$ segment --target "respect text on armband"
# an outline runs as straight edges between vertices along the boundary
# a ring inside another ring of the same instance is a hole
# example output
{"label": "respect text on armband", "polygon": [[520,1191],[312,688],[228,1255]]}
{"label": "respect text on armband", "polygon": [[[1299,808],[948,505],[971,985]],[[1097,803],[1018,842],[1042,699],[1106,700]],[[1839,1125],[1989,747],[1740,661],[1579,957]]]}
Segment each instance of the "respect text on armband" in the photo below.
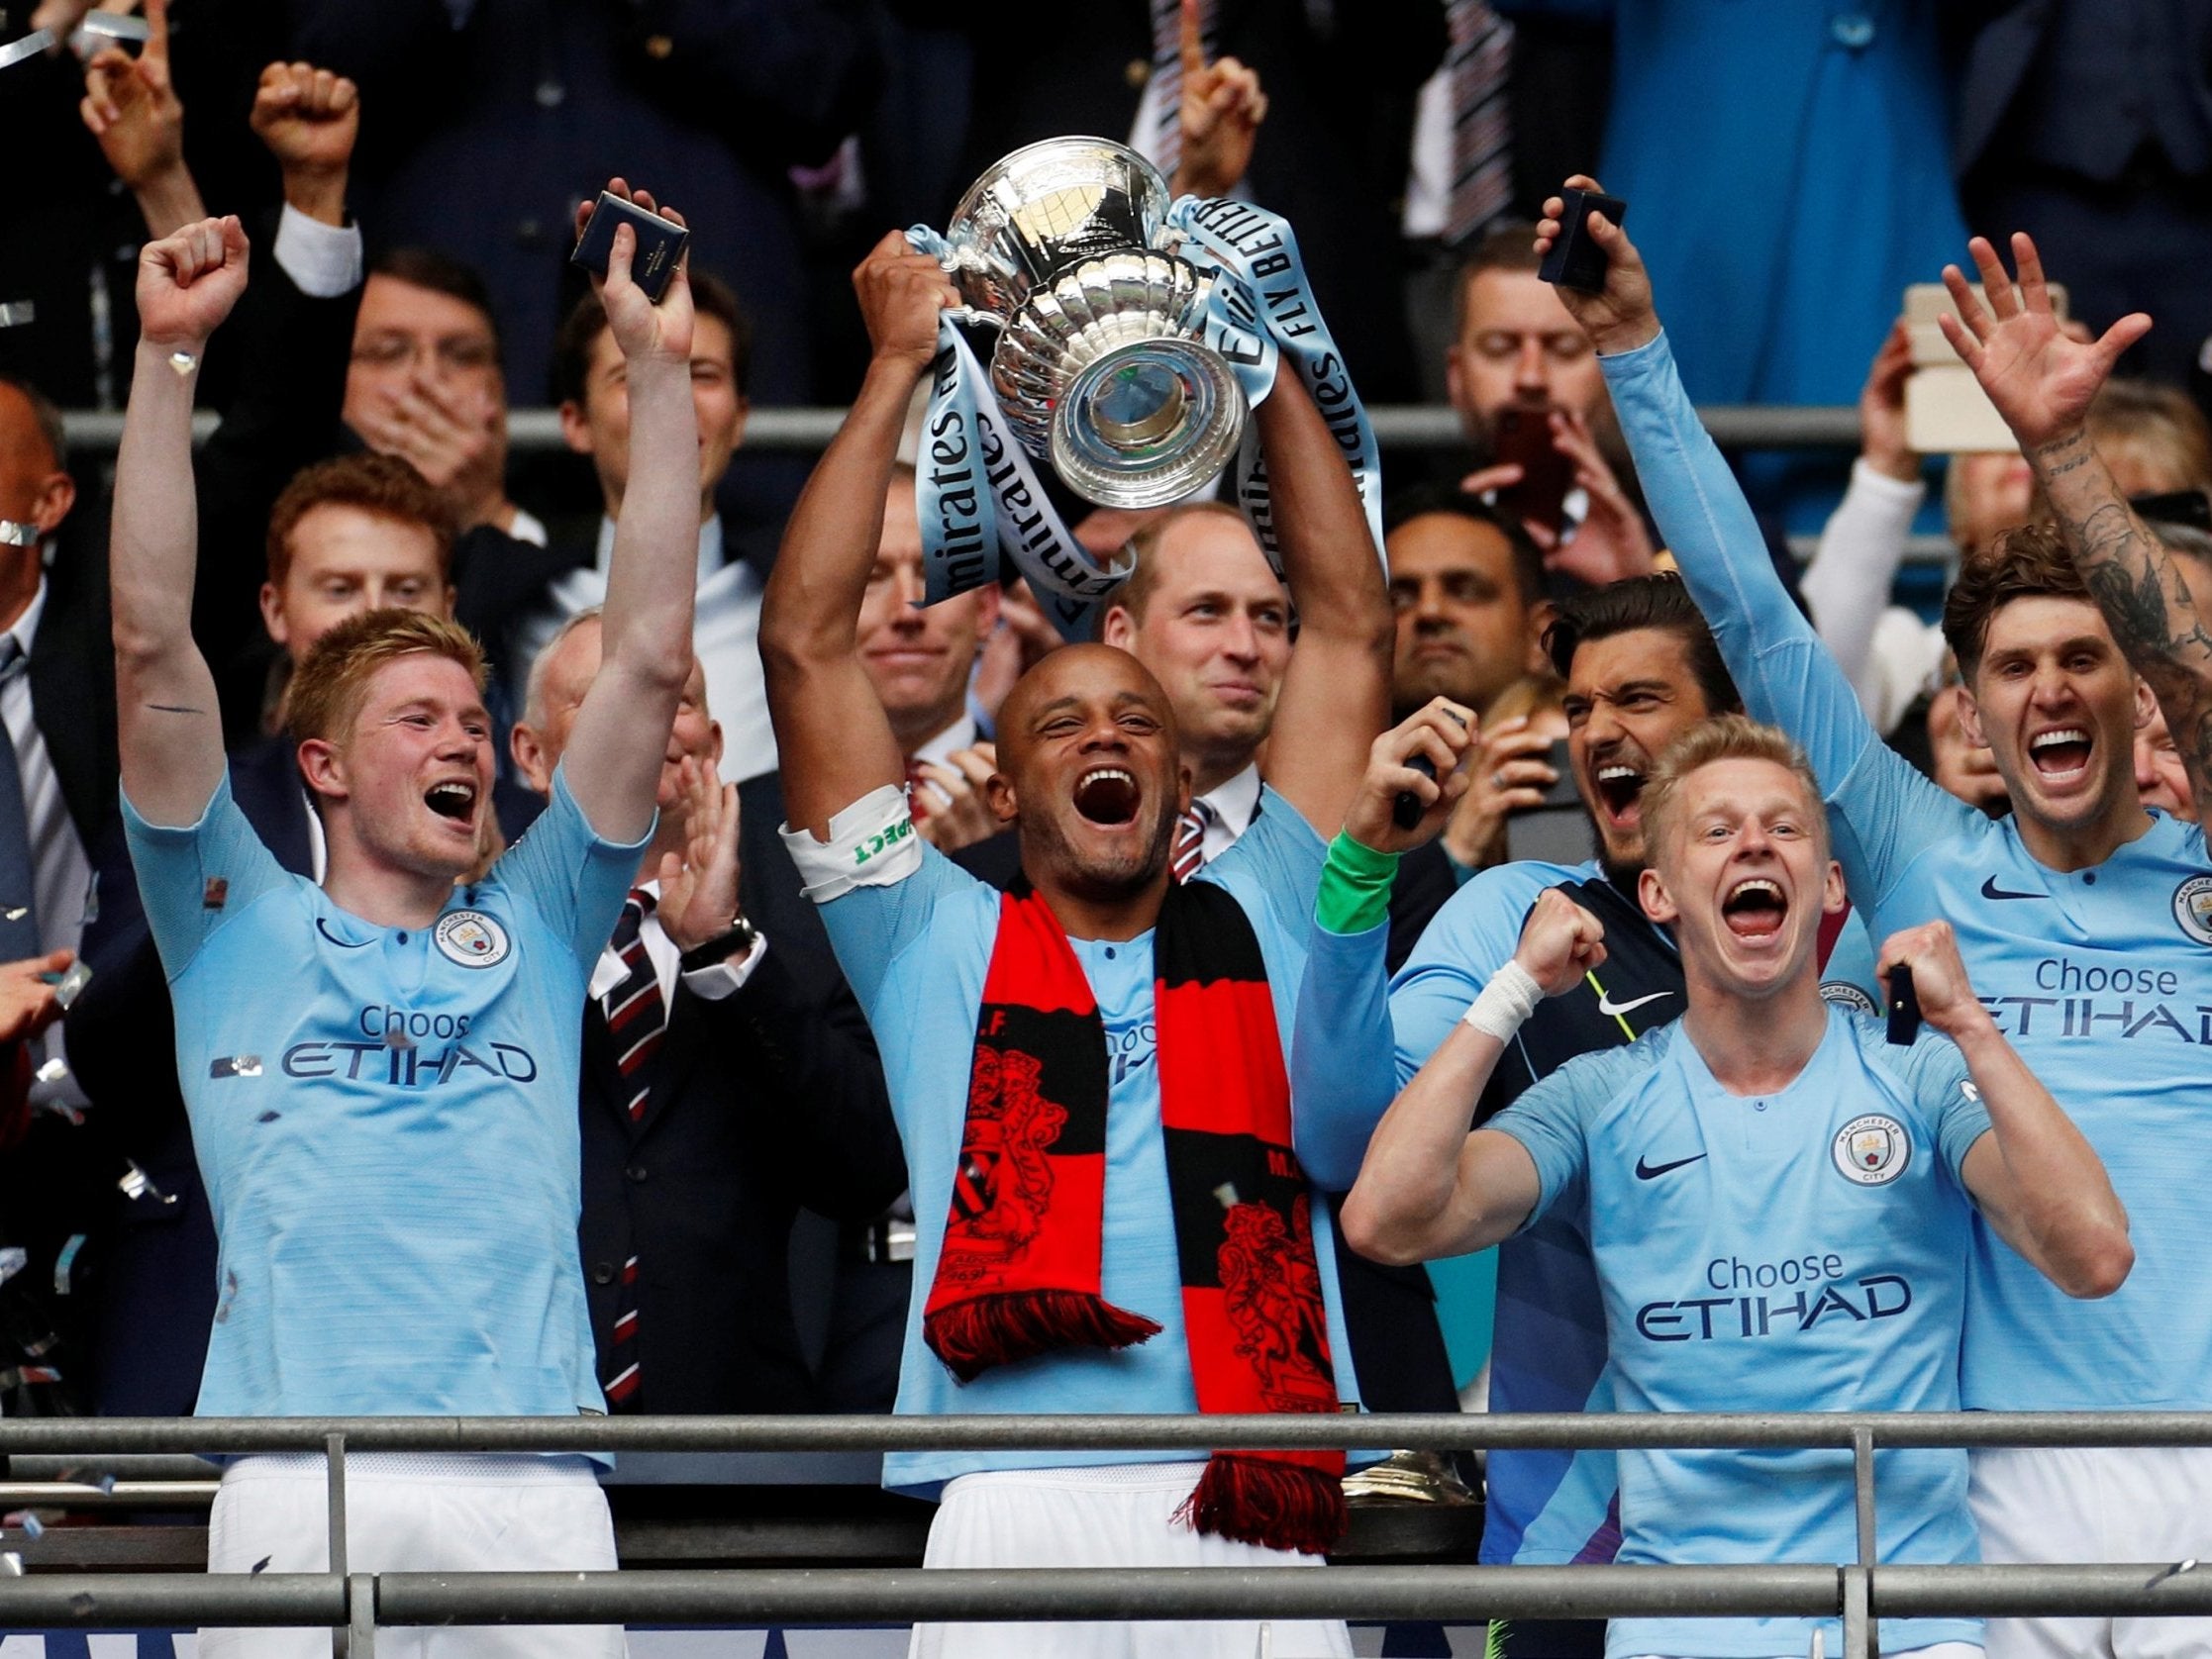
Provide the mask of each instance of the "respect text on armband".
{"label": "respect text on armband", "polygon": [[855,867],[862,867],[912,836],[914,828],[911,818],[903,818],[896,823],[858,842],[854,849],[854,862]]}

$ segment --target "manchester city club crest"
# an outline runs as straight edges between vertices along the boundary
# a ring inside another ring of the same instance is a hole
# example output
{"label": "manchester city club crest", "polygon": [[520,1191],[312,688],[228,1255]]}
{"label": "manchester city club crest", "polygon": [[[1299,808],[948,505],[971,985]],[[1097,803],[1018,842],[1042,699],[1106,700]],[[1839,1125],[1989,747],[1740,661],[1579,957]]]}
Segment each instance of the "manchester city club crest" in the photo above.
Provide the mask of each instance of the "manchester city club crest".
{"label": "manchester city club crest", "polygon": [[2212,875],[2199,875],[2181,882],[2173,897],[2172,907],[2175,920],[2185,934],[2199,943],[2212,944]]}
{"label": "manchester city club crest", "polygon": [[1867,1187],[1887,1184],[1898,1178],[1909,1165],[1911,1153],[1910,1135],[1898,1121],[1876,1113],[1855,1119],[1838,1131],[1832,1143],[1832,1158],[1839,1171],[1853,1183]]}
{"label": "manchester city club crest", "polygon": [[434,930],[434,942],[438,950],[449,959],[465,967],[488,968],[506,959],[511,949],[509,936],[500,923],[480,911],[463,909],[440,917]]}
{"label": "manchester city club crest", "polygon": [[1877,1011],[1874,1000],[1862,987],[1849,980],[1830,980],[1821,982],[1818,990],[1824,1002],[1845,1008],[1851,1012],[1872,1017]]}

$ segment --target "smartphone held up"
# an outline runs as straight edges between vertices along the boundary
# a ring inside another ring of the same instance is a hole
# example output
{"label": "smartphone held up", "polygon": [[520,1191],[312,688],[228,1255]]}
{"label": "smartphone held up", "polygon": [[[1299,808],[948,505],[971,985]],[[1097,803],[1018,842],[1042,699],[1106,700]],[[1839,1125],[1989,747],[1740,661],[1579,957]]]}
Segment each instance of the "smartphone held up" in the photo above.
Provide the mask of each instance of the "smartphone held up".
{"label": "smartphone held up", "polygon": [[654,304],[659,303],[683,255],[690,234],[683,226],[605,189],[599,195],[570,258],[572,263],[602,277],[606,276],[616,229],[626,223],[636,232],[637,245],[632,257],[632,278]]}

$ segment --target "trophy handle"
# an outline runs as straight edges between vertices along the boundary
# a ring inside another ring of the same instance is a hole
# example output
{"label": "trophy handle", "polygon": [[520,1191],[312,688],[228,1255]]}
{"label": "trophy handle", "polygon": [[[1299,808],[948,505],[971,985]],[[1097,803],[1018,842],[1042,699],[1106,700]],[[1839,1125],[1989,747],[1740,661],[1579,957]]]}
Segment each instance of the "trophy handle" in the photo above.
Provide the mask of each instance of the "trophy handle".
{"label": "trophy handle", "polygon": [[941,315],[963,325],[989,328],[1002,333],[1006,326],[1005,320],[993,313],[969,306],[945,307]]}

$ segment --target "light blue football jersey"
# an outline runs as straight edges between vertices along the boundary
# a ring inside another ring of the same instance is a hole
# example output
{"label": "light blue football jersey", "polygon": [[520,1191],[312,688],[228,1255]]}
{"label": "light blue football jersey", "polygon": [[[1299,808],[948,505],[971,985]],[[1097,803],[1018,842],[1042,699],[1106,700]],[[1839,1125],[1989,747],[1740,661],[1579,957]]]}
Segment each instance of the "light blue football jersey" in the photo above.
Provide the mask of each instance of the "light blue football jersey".
{"label": "light blue football jersey", "polygon": [[[900,1415],[1196,1412],[1159,1102],[1152,931],[1124,940],[1068,939],[1097,1000],[1110,1053],[1100,1288],[1108,1302],[1157,1320],[1159,1333],[1122,1349],[1068,1348],[957,1382],[922,1339],[922,1319],[939,1259],[964,1129],[979,1009],[1000,916],[1000,895],[925,844],[913,871],[888,885],[858,886],[821,903],[821,916],[841,965],[875,1033],[911,1176],[918,1237],[895,1410]],[[1258,940],[1287,1057],[1326,846],[1295,808],[1268,789],[1253,826],[1195,878],[1217,883],[1238,900]],[[1187,1450],[913,1450],[884,1457],[885,1486],[933,1498],[951,1478],[982,1470],[1187,1461]],[[1357,1380],[1342,1309],[1328,1207],[1316,1201],[1311,1219],[1339,1399],[1357,1404]],[[1347,1130],[1312,1121],[1341,1111],[1336,1101],[1293,1098],[1294,1132],[1301,1157],[1311,1134],[1342,1140]]]}
{"label": "light blue football jersey", "polygon": [[[1959,1169],[1989,1122],[1956,1046],[1929,1031],[1909,1048],[1890,1048],[1876,1020],[1830,1006],[1824,1038],[1791,1086],[1768,1097],[1735,1097],[1717,1082],[1678,1022],[1648,1032],[1631,1046],[1581,1055],[1533,1085],[1488,1124],[1526,1146],[1540,1173],[1542,1197],[1531,1220],[1568,1219],[1590,1243],[1603,1299],[1614,1405],[1625,1412],[1956,1411],[1971,1214]],[[1618,1452],[1623,1563],[1848,1563],[1858,1557],[1851,1452],[1838,1450]],[[1974,1561],[1963,1450],[1896,1450],[1876,1453],[1878,1559],[1886,1564]],[[1760,1658],[1808,1652],[1815,1620],[1623,1618],[1609,1624],[1607,1653]],[[1883,1652],[1980,1637],[1977,1619],[1882,1620]],[[1828,1620],[1827,1650],[1842,1652],[1840,1625]]]}
{"label": "light blue football jersey", "polygon": [[2026,851],[2012,819],[1992,822],[1930,782],[1880,740],[1825,646],[1781,587],[1739,488],[1686,402],[1664,339],[1601,362],[1652,508],[1754,717],[1780,726],[1804,746],[1825,791],[1838,858],[1875,938],[1934,918],[1951,922],[1973,984],[2004,1032],[2095,1148],[2129,1214],[2137,1263],[2117,1294],[2094,1302],[2069,1299],[1976,1222],[1964,1351],[1964,1404],[1986,1410],[2212,1409],[2212,1208],[2202,1196],[2212,1189],[2212,864],[2201,829],[2154,814],[2150,830],[2097,866],[2068,874],[2045,868]]}
{"label": "light blue football jersey", "polygon": [[381,928],[339,908],[316,884],[281,869],[233,802],[227,775],[192,828],[153,828],[123,802],[131,852],[173,999],[179,1075],[220,1244],[219,1297],[197,1410],[201,1415],[558,1415],[602,1411],[579,1258],[580,1155],[577,1110],[581,1018],[587,976],[612,931],[644,843],[623,846],[597,838],[557,772],[549,808],[478,885],[458,891],[431,928]]}

